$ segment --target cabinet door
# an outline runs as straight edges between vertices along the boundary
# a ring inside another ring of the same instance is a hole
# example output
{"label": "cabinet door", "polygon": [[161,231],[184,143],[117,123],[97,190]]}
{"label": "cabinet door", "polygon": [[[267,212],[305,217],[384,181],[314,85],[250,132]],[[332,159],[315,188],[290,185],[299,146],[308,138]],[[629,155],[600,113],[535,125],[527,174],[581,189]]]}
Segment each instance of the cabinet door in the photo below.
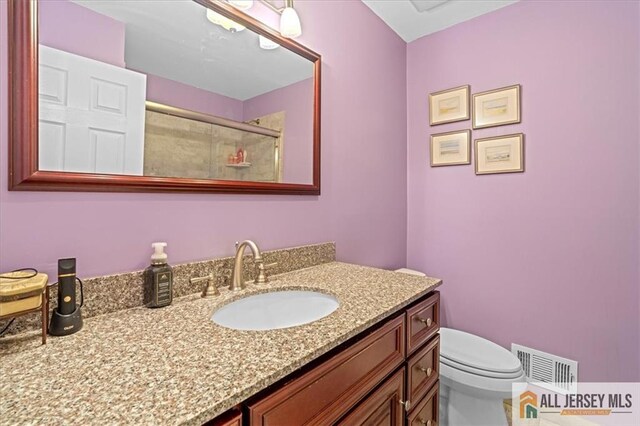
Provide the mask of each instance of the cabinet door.
{"label": "cabinet door", "polygon": [[363,401],[346,417],[337,424],[347,426],[400,426],[404,424],[404,409],[400,401],[404,401],[405,375],[405,368],[403,367],[387,380],[375,391],[367,398]]}
{"label": "cabinet door", "polygon": [[399,316],[389,321],[378,329],[323,363],[282,387],[269,395],[248,404],[251,426],[317,425],[322,426],[333,424],[351,410],[394,370],[401,365],[405,357],[404,346],[404,316]]}

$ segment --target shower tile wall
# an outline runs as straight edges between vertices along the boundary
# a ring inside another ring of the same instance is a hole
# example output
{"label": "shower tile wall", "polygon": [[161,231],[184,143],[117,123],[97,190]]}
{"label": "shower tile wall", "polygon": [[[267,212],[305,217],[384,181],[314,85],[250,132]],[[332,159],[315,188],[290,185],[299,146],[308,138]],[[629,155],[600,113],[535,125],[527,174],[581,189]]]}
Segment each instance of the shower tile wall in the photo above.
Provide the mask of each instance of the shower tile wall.
{"label": "shower tile wall", "polygon": [[[151,176],[204,178],[253,181],[274,181],[282,174],[282,170],[274,171],[275,155],[274,143],[283,143],[283,137],[278,141],[274,138],[160,113],[146,111],[145,136],[144,175]],[[284,130],[284,111],[253,119],[252,123],[259,121],[261,126],[277,130]],[[247,151],[247,160],[252,166],[245,168],[235,168],[227,166],[229,155],[235,155],[240,147]]]}
{"label": "shower tile wall", "polygon": [[145,176],[204,178],[210,178],[210,154],[212,135],[212,128],[210,124],[154,112],[147,111],[145,126],[144,171]]}

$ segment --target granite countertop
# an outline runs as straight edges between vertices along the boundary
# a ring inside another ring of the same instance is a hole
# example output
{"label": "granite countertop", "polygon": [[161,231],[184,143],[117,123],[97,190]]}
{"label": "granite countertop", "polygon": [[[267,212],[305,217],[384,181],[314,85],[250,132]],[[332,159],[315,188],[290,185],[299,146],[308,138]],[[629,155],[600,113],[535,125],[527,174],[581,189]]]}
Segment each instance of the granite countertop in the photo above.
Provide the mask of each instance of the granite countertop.
{"label": "granite countertop", "polygon": [[[194,295],[176,299],[171,306],[158,309],[136,308],[87,319],[82,330],[74,335],[50,339],[41,347],[37,331],[0,339],[0,424],[200,424],[213,418],[366,329],[380,320],[436,288],[442,282],[434,278],[426,278],[337,262],[333,262],[272,277],[272,282],[262,286],[250,285],[244,290],[234,293],[223,288],[221,296],[207,300]],[[263,331],[238,331],[219,326],[208,320],[215,308],[247,295],[281,289],[310,289],[332,294],[341,302],[339,308],[329,316],[309,324],[286,329]]]}

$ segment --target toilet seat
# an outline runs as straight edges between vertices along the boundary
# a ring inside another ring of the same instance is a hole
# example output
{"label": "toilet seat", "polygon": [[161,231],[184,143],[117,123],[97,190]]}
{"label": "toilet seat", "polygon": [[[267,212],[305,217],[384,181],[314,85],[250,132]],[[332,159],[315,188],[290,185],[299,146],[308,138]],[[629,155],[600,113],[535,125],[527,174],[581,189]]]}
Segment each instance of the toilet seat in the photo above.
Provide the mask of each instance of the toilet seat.
{"label": "toilet seat", "polygon": [[446,328],[440,328],[441,345],[440,352],[441,362],[459,370],[484,377],[510,379],[518,378],[522,373],[522,368],[519,360],[510,352],[504,348],[486,339],[458,330]]}
{"label": "toilet seat", "polygon": [[498,379],[514,379],[518,378],[523,374],[521,369],[514,371],[492,371],[475,368],[447,358],[441,355],[440,362],[449,366],[457,369],[467,373],[473,374],[479,376]]}

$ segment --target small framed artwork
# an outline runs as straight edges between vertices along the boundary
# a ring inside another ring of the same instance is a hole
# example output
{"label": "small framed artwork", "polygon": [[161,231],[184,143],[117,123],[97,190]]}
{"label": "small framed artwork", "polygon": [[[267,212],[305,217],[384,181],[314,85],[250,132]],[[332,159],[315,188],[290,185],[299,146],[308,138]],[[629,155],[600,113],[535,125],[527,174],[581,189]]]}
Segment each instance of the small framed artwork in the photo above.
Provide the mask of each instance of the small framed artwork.
{"label": "small framed artwork", "polygon": [[498,89],[475,94],[473,96],[473,129],[505,125],[517,123],[521,123],[520,104],[520,85],[515,85]]}
{"label": "small framed artwork", "polygon": [[479,139],[475,140],[475,171],[476,175],[487,174],[524,172],[524,135],[521,133],[503,136]]}
{"label": "small framed artwork", "polygon": [[453,122],[468,120],[470,117],[470,108],[469,104],[470,86],[466,85],[429,94],[430,126]]}
{"label": "small framed artwork", "polygon": [[470,164],[471,160],[471,130],[463,130],[431,135],[430,146],[430,163],[431,167],[454,165],[459,165]]}

